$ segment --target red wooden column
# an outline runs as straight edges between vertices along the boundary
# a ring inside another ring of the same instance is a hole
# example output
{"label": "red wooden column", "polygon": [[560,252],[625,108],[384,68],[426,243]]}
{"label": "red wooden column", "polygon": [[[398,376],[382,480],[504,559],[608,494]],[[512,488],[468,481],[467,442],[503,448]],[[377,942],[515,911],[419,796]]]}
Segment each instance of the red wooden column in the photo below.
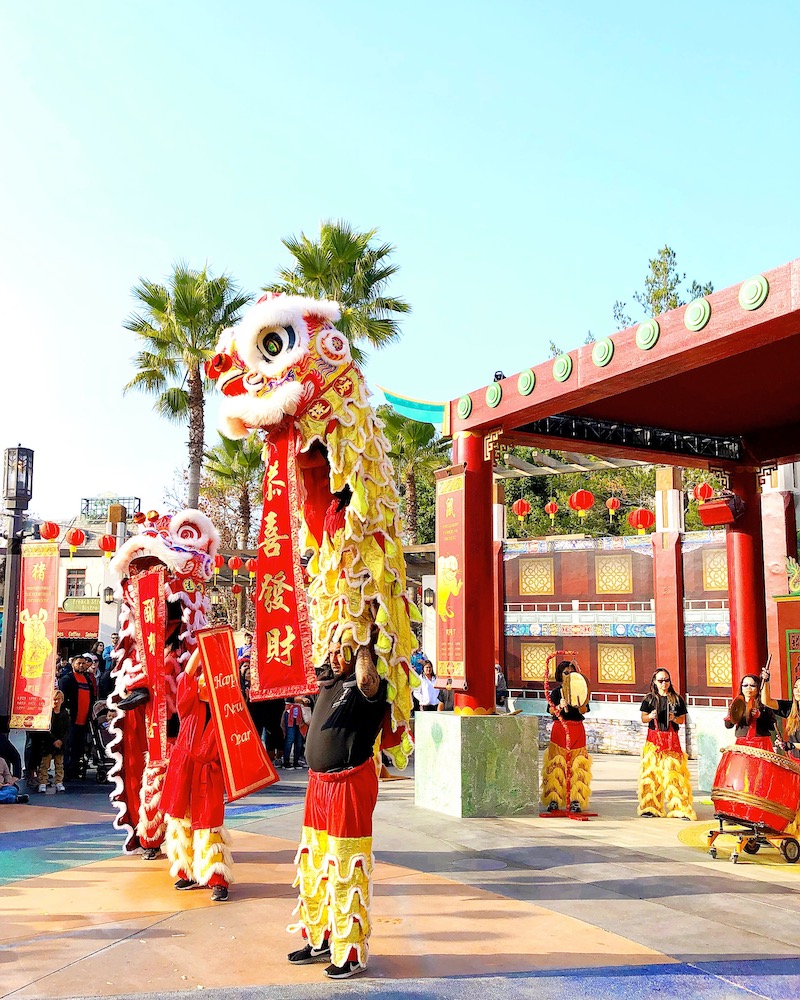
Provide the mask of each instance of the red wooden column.
{"label": "red wooden column", "polygon": [[739,682],[746,673],[759,674],[765,663],[767,648],[766,631],[765,588],[761,526],[761,509],[757,475],[751,472],[738,471],[730,474],[730,489],[743,500],[745,507],[743,515],[727,527],[726,540],[729,580],[730,625],[733,690],[738,693]]}
{"label": "red wooden column", "polygon": [[669,671],[676,689],[683,695],[687,694],[683,594],[683,575],[681,537],[678,532],[657,532],[652,537],[654,564],[654,582],[656,667]]}
{"label": "red wooden column", "polygon": [[[784,610],[774,598],[787,593],[787,579],[786,556],[797,558],[797,525],[794,506],[794,493],[780,489],[771,489],[764,492],[761,497],[765,582],[767,638],[768,650],[772,654],[771,669],[771,691],[775,698],[791,698],[791,690],[794,678],[790,666],[786,661],[786,638],[779,610]],[[771,475],[776,478],[783,469]]]}
{"label": "red wooden column", "polygon": [[464,692],[456,691],[454,699],[455,712],[461,714],[494,714],[495,708],[494,658],[496,626],[492,517],[492,464],[484,458],[484,435],[473,432],[457,432],[453,440],[453,465],[465,465],[465,506],[469,514],[469,523],[465,525],[463,590],[464,606],[464,645],[466,688]]}

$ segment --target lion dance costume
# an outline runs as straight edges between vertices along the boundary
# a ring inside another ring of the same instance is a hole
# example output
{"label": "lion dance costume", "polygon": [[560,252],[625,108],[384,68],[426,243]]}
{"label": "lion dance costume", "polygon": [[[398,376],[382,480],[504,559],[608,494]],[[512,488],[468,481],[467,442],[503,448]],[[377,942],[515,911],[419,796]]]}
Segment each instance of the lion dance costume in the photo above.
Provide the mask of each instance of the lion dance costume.
{"label": "lion dance costume", "polygon": [[108,750],[115,762],[109,774],[115,784],[109,796],[117,812],[113,827],[126,833],[124,849],[127,853],[143,848],[147,857],[154,857],[165,840],[166,818],[161,802],[165,773],[174,742],[179,678],[196,643],[195,632],[206,625],[210,603],[204,589],[213,572],[213,561],[220,539],[210,520],[196,510],[186,510],[171,517],[160,517],[154,510],[141,517],[139,532],[125,542],[110,565],[120,581],[116,596],[121,601],[119,642],[114,653],[115,688],[109,700],[112,738]]}
{"label": "lion dance costume", "polygon": [[[222,389],[223,434],[246,438],[255,428],[265,431],[265,501],[259,556],[254,683],[285,695],[310,690],[315,678],[296,677],[307,614],[306,662],[324,670],[334,640],[355,660],[359,649],[369,649],[386,695],[380,742],[399,767],[404,767],[412,748],[407,729],[412,709],[409,673],[410,656],[415,644],[408,618],[420,616],[405,596],[405,565],[400,540],[399,505],[384,427],[371,407],[361,373],[352,362],[346,337],[333,326],[341,314],[336,303],[267,293],[221,340],[207,371]],[[377,786],[371,760],[366,765],[324,775],[311,772],[302,837],[297,856],[299,896],[296,925],[315,949],[328,945],[336,967],[350,960],[366,964],[369,932],[372,814]],[[300,553],[310,552],[307,606],[299,573]],[[290,631],[275,626],[275,615],[296,607]],[[289,502],[285,515],[276,513],[276,489],[286,489]],[[291,667],[295,672],[295,686],[275,682]]]}
{"label": "lion dance costume", "polygon": [[589,709],[588,702],[579,706],[571,704],[561,707],[561,702],[569,682],[563,683],[572,674],[565,674],[565,666],[572,667],[571,661],[561,661],[556,670],[556,679],[560,685],[547,692],[550,712],[554,717],[550,735],[550,740],[543,759],[541,793],[541,802],[550,810],[584,812],[588,809],[591,793],[591,759],[588,754],[583,715]]}
{"label": "lion dance costume", "polygon": [[671,705],[666,697],[651,693],[645,697],[639,709],[645,715],[655,710],[657,714],[656,719],[649,722],[647,737],[643,748],[638,786],[638,816],[648,815],[658,817],[696,819],[687,757],[680,743],[678,723],[669,720],[670,710],[676,718],[685,715],[687,710],[684,699],[679,695],[675,694],[675,702]]}

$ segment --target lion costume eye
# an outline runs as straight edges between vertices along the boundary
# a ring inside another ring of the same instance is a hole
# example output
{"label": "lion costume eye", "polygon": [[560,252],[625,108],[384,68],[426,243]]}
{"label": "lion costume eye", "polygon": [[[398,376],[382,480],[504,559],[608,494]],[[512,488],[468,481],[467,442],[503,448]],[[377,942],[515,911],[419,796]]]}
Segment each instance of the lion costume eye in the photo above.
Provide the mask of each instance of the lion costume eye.
{"label": "lion costume eye", "polygon": [[257,347],[264,360],[268,363],[272,363],[285,351],[291,350],[295,345],[297,339],[293,326],[286,326],[269,329],[263,328],[259,333],[257,339]]}

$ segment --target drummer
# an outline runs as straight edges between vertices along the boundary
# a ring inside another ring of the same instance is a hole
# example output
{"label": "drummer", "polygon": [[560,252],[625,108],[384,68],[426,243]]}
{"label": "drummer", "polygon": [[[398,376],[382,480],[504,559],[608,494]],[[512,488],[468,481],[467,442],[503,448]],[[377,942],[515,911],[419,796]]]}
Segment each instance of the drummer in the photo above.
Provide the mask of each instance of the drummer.
{"label": "drummer", "polygon": [[800,759],[800,676],[794,683],[791,702],[778,701],[779,710],[787,706],[785,729],[784,745],[788,754],[795,759]]}
{"label": "drummer", "polygon": [[[543,759],[541,799],[548,812],[565,811],[579,813],[587,809],[591,794],[591,761],[586,748],[586,736],[583,719],[589,708],[587,688],[576,661],[564,659],[557,664],[555,675],[557,686],[549,693],[548,712],[554,717],[549,744]],[[571,697],[566,697],[570,675],[575,675],[584,683],[572,685]],[[566,767],[569,759],[570,776],[569,803],[567,799]],[[580,692],[578,697],[573,696],[575,692]]]}
{"label": "drummer", "polygon": [[774,735],[778,729],[778,718],[785,718],[790,714],[792,703],[788,701],[776,702],[769,692],[769,671],[765,667],[760,675],[746,674],[740,681],[739,694],[732,702],[723,723],[727,729],[735,729],[736,744],[772,751]]}

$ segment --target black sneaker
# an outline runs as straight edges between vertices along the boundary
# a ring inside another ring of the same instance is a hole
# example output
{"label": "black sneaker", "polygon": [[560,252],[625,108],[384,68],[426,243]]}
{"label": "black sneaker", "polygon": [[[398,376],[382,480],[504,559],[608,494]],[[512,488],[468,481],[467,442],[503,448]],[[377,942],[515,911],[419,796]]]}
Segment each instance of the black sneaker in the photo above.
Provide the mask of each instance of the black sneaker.
{"label": "black sneaker", "polygon": [[313,948],[309,943],[302,948],[291,953],[287,957],[290,964],[297,965],[303,965],[319,963],[330,960],[331,956],[331,952],[329,947],[325,945],[318,949]]}
{"label": "black sneaker", "polygon": [[29,801],[29,795],[26,793],[21,793],[17,795],[16,803],[21,804],[27,804]]}
{"label": "black sneaker", "polygon": [[144,860],[154,860],[158,858],[161,852],[159,848],[145,848],[143,852],[142,856]]}
{"label": "black sneaker", "polygon": [[146,703],[150,700],[150,693],[148,689],[144,688],[138,688],[133,691],[117,704],[117,708],[123,711],[127,711]]}
{"label": "black sneaker", "polygon": [[574,814],[580,814],[582,811],[580,806],[577,801],[571,801],[569,811]]}
{"label": "black sneaker", "polygon": [[197,887],[198,883],[193,880],[181,878],[177,880],[174,884],[175,889],[180,890],[188,890]]}
{"label": "black sneaker", "polygon": [[348,961],[341,967],[331,964],[324,971],[324,975],[329,978],[337,980],[349,978],[367,970],[367,966],[362,964],[357,961]]}
{"label": "black sneaker", "polygon": [[211,901],[226,901],[229,895],[227,886],[217,885],[212,888],[211,897]]}
{"label": "black sneaker", "polygon": [[551,813],[554,812],[559,811],[559,804],[555,801],[551,801],[547,807],[546,811]]}

